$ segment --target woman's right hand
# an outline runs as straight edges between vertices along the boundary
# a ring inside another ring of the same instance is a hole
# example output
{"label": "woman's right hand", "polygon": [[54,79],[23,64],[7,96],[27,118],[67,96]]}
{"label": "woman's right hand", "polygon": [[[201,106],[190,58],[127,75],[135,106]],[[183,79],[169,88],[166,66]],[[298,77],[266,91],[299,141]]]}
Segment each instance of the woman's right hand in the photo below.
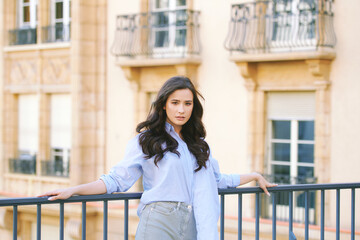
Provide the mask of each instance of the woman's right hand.
{"label": "woman's right hand", "polygon": [[51,196],[47,199],[51,201],[62,199],[66,199],[70,197],[74,194],[73,188],[67,188],[65,189],[59,189],[50,191],[37,196],[38,197],[42,197]]}
{"label": "woman's right hand", "polygon": [[72,187],[63,189],[59,189],[50,191],[40,195],[38,195],[38,197],[42,197],[51,196],[47,199],[51,201],[62,199],[66,199],[72,196],[73,195],[86,195],[101,194],[105,194],[106,192],[106,187],[105,183],[101,180],[97,180],[97,181],[92,182]]}

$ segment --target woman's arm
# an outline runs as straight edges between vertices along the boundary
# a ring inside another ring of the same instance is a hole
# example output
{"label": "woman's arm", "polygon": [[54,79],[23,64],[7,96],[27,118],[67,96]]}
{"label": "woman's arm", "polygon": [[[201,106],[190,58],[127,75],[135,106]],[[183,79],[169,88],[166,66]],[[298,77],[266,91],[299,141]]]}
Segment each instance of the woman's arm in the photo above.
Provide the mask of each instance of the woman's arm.
{"label": "woman's arm", "polygon": [[240,175],[240,185],[242,185],[250,182],[255,180],[256,181],[257,181],[260,188],[262,188],[265,193],[269,196],[270,196],[270,194],[267,189],[269,187],[274,187],[278,185],[276,184],[270,183],[260,174],[255,172],[253,173]]}
{"label": "woman's arm", "polygon": [[59,189],[47,192],[38,196],[39,197],[50,196],[52,196],[47,199],[52,201],[55,200],[62,199],[66,199],[72,196],[73,195],[91,195],[102,194],[106,193],[106,188],[105,184],[102,180],[99,180],[85,184],[80,185],[64,189]]}

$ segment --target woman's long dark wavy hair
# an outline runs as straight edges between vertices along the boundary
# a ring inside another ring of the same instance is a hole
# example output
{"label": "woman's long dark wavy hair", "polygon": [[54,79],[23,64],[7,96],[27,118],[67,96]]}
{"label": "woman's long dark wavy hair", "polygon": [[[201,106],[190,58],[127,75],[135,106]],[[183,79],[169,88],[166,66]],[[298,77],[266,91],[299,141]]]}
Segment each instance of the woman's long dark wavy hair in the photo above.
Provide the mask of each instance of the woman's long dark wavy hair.
{"label": "woman's long dark wavy hair", "polygon": [[199,171],[202,167],[206,167],[206,161],[208,160],[210,151],[208,145],[204,140],[206,133],[203,123],[202,124],[203,108],[198,97],[199,96],[203,99],[202,95],[196,90],[189,78],[181,76],[175,76],[166,81],[160,90],[155,101],[152,105],[150,112],[146,120],[137,125],[136,131],[140,133],[139,142],[147,159],[149,159],[155,156],[154,162],[156,166],[159,161],[163,158],[166,152],[171,152],[177,154],[180,158],[180,153],[177,151],[178,143],[175,139],[168,134],[165,128],[165,124],[167,117],[164,107],[166,104],[168,98],[174,91],[182,89],[189,89],[193,95],[193,109],[190,119],[182,126],[181,133],[182,138],[186,143],[190,152],[196,157],[197,161],[198,167],[195,171]]}

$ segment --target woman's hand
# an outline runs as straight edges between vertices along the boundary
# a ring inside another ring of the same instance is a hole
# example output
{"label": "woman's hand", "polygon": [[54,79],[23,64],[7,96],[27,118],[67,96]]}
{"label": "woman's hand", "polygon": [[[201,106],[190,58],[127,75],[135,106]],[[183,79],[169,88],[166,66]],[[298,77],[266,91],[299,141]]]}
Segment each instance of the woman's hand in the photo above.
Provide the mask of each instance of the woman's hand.
{"label": "woman's hand", "polygon": [[88,195],[101,194],[105,194],[106,192],[106,188],[105,184],[102,180],[99,180],[85,184],[80,185],[64,189],[59,189],[47,192],[37,196],[40,197],[51,196],[47,199],[51,201],[61,199],[66,199],[72,196],[73,195]]}
{"label": "woman's hand", "polygon": [[240,175],[240,185],[242,185],[250,182],[255,180],[258,184],[261,189],[269,196],[270,196],[270,194],[267,189],[268,188],[277,186],[278,184],[269,183],[261,174],[255,172],[248,174]]}
{"label": "woman's hand", "polygon": [[260,188],[263,189],[264,192],[269,196],[270,196],[270,194],[267,189],[268,188],[277,186],[279,184],[270,183],[261,175],[257,173],[254,174],[257,174],[257,178],[256,181],[257,181]]}
{"label": "woman's hand", "polygon": [[36,196],[38,197],[40,197],[51,196],[47,199],[51,201],[62,199],[67,199],[73,195],[74,193],[74,192],[73,188],[67,188],[65,189],[59,189],[47,192],[43,194]]}

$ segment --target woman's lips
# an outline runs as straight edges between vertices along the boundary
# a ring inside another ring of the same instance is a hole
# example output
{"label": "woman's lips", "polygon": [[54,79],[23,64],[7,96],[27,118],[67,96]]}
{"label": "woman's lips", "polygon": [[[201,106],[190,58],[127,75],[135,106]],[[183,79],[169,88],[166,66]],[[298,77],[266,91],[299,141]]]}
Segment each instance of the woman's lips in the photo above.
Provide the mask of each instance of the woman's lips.
{"label": "woman's lips", "polygon": [[185,117],[181,117],[179,116],[174,118],[176,118],[176,119],[181,121],[185,119]]}

